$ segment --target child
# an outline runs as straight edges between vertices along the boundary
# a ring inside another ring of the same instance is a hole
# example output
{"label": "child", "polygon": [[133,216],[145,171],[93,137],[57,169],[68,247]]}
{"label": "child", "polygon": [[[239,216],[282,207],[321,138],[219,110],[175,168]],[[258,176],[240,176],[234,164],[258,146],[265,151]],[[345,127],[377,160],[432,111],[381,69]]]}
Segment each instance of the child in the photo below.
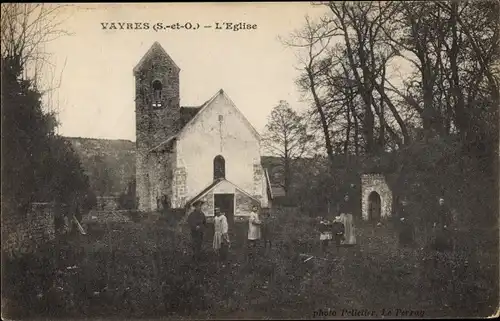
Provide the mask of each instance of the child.
{"label": "child", "polygon": [[214,228],[213,247],[218,257],[218,263],[221,262],[223,263],[223,268],[227,257],[228,244],[229,240],[228,235],[228,225],[227,220],[223,212],[222,214],[220,210],[221,209],[217,208],[215,209]]}
{"label": "child", "polygon": [[321,218],[320,217],[319,229],[320,233],[320,237],[321,247],[323,252],[326,252],[329,242],[332,239],[331,222],[325,219]]}
{"label": "child", "polygon": [[333,235],[335,239],[336,248],[338,254],[342,239],[343,241],[344,239],[345,227],[341,220],[340,216],[337,216],[334,221],[332,225]]}
{"label": "child", "polygon": [[274,217],[269,213],[271,212],[264,212],[262,216],[263,216],[263,223],[261,226],[261,234],[264,246],[264,249],[266,249],[268,244],[270,249],[272,245],[272,232]]}

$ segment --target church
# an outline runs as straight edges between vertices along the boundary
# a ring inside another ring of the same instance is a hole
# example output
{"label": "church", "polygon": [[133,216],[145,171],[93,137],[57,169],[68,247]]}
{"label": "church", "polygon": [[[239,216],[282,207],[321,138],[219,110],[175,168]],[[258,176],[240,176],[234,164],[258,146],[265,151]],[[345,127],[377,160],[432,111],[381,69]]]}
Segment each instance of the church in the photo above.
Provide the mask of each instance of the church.
{"label": "church", "polygon": [[174,209],[185,209],[198,200],[204,201],[203,210],[207,216],[213,216],[214,208],[218,207],[231,219],[242,219],[248,215],[252,206],[257,205],[264,208],[269,206],[271,189],[268,175],[261,165],[261,146],[260,135],[234,104],[228,95],[221,89],[200,106],[180,106],[180,69],[159,43],[155,42],[135,67],[133,71],[135,79],[136,137],[136,195],[138,199],[138,209],[142,211],[154,211],[167,206]]}

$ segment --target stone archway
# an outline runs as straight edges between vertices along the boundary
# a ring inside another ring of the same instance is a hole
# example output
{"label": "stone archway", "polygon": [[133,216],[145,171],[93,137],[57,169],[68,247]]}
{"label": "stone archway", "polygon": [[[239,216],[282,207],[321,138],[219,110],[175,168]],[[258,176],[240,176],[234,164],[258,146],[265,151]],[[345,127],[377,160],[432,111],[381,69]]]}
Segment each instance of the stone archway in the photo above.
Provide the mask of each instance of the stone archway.
{"label": "stone archway", "polygon": [[391,192],[383,174],[363,174],[361,178],[361,184],[362,216],[363,220],[379,220],[391,217],[393,197]]}
{"label": "stone archway", "polygon": [[369,195],[368,200],[368,220],[377,222],[380,221],[381,215],[381,200],[380,196],[376,191],[372,191]]}

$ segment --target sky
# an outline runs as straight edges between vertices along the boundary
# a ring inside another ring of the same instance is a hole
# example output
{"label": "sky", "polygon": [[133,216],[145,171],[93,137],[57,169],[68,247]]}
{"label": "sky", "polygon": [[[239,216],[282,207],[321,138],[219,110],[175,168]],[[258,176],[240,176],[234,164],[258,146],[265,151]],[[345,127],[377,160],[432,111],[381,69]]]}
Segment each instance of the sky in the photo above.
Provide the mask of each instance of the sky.
{"label": "sky", "polygon": [[[222,88],[259,132],[263,132],[270,110],[282,100],[286,100],[294,108],[300,110],[306,107],[295,82],[300,72],[296,69],[299,65],[295,51],[284,46],[277,37],[285,37],[303,26],[305,16],[318,17],[324,12],[323,8],[304,3],[181,3],[159,4],[71,4],[60,16],[64,21],[60,28],[70,33],[52,41],[45,46],[45,51],[50,53],[53,66],[46,74],[46,83],[51,83],[55,89],[50,97],[51,107],[58,110],[60,124],[59,133],[64,136],[135,140],[134,81],[132,70],[155,41],[159,42],[180,68],[180,85],[181,105],[191,106],[200,105]],[[168,25],[179,22],[213,26],[196,30],[163,30],[155,31],[150,27],[159,22]],[[149,23],[150,30],[104,30],[101,23]],[[215,30],[215,23],[246,23],[257,25],[257,29],[236,31],[228,30]]]}

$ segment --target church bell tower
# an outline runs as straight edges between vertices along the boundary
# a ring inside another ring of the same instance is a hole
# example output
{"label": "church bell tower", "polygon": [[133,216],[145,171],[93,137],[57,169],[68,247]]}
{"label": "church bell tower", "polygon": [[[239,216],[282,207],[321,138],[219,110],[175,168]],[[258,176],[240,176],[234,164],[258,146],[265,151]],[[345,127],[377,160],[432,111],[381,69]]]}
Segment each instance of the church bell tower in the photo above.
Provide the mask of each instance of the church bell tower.
{"label": "church bell tower", "polygon": [[180,120],[179,75],[180,69],[159,43],[155,42],[133,70],[135,79],[136,144],[136,195],[139,199],[139,210],[150,211],[150,179],[149,151],[173,135],[177,133]]}

